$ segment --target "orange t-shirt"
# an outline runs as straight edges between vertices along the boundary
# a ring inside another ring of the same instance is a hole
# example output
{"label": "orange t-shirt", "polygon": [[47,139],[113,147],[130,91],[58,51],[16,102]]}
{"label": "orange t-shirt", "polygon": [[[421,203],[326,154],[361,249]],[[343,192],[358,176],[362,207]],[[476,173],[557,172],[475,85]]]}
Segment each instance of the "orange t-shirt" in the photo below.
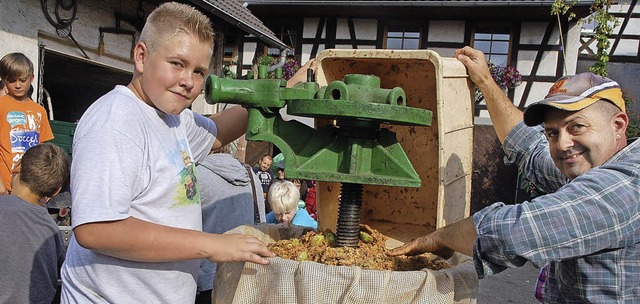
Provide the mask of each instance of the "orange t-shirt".
{"label": "orange t-shirt", "polygon": [[29,148],[43,142],[48,141],[54,138],[45,109],[41,106],[30,99],[23,101],[18,101],[8,95],[0,97],[0,117],[3,119],[0,122],[0,176],[7,190],[11,190],[10,184],[11,174],[13,168]]}

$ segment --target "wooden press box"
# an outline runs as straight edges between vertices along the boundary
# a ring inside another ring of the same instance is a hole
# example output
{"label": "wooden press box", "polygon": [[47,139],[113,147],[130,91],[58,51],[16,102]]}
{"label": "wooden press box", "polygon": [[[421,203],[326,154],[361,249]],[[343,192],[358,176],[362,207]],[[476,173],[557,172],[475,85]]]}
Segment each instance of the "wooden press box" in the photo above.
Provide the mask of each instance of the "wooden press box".
{"label": "wooden press box", "polygon": [[[407,106],[433,111],[432,125],[428,127],[391,125],[390,129],[396,133],[400,143],[422,181],[422,186],[418,188],[398,187],[374,185],[364,185],[361,221],[389,236],[388,247],[393,247],[469,216],[471,186],[473,139],[473,103],[474,89],[463,64],[453,58],[444,58],[431,50],[342,50],[333,49],[322,51],[318,56],[317,81],[322,87],[349,74],[377,75],[381,80],[381,88],[403,87],[407,98]],[[317,204],[320,229],[336,229],[340,183],[319,181],[317,187]]]}

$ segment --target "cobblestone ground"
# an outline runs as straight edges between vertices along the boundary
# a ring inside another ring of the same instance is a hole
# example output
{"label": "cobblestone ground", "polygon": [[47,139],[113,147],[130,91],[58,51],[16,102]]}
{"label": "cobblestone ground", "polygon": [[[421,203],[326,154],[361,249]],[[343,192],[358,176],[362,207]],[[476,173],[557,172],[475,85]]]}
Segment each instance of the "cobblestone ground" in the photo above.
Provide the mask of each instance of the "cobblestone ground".
{"label": "cobblestone ground", "polygon": [[522,267],[513,269],[508,269],[498,274],[480,280],[477,304],[498,304],[505,303],[534,304],[539,303],[534,296],[534,290],[539,270],[529,263]]}

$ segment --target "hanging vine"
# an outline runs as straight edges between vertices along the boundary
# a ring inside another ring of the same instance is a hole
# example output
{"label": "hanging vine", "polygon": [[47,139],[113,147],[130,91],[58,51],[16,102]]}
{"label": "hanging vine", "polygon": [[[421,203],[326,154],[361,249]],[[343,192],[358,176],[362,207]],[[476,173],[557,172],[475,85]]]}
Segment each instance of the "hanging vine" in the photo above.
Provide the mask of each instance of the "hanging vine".
{"label": "hanging vine", "polygon": [[[610,60],[608,55],[611,44],[609,38],[613,33],[613,29],[619,24],[619,20],[613,15],[609,13],[609,9],[614,0],[594,0],[590,10],[591,14],[586,21],[595,20],[596,25],[594,31],[594,37],[597,42],[596,46],[597,50],[595,56],[595,63],[590,67],[590,71],[598,75],[607,76],[607,62]],[[577,3],[577,0],[554,0],[551,10],[551,14],[558,16],[563,15],[567,15],[568,20],[575,18],[575,14],[569,10]]]}
{"label": "hanging vine", "polygon": [[606,64],[609,60],[609,51],[611,44],[609,38],[613,33],[614,28],[619,25],[619,20],[614,16],[608,12],[613,0],[596,0],[592,5],[591,10],[596,12],[589,18],[595,18],[596,26],[594,30],[594,36],[597,42],[597,53],[595,54],[596,60],[594,64],[590,67],[590,71],[598,75],[607,76],[607,68]]}

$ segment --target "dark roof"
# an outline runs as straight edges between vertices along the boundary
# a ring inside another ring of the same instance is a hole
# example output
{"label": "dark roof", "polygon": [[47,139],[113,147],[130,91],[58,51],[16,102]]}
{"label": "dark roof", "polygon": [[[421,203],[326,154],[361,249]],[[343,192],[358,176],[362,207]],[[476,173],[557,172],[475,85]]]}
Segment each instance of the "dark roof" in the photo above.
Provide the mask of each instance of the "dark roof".
{"label": "dark roof", "polygon": [[[444,7],[459,6],[550,6],[555,2],[552,0],[387,0],[381,1],[359,0],[300,0],[296,1],[290,0],[244,0],[251,5],[320,5],[343,6],[385,6],[389,7],[406,6],[440,6]],[[574,6],[590,6],[594,1],[592,0],[577,0]]]}
{"label": "dark roof", "polygon": [[271,30],[269,29],[245,7],[237,0],[189,0],[193,3],[205,10],[233,25],[255,36],[262,41],[271,46],[281,49],[287,49],[289,47],[277,38]]}

